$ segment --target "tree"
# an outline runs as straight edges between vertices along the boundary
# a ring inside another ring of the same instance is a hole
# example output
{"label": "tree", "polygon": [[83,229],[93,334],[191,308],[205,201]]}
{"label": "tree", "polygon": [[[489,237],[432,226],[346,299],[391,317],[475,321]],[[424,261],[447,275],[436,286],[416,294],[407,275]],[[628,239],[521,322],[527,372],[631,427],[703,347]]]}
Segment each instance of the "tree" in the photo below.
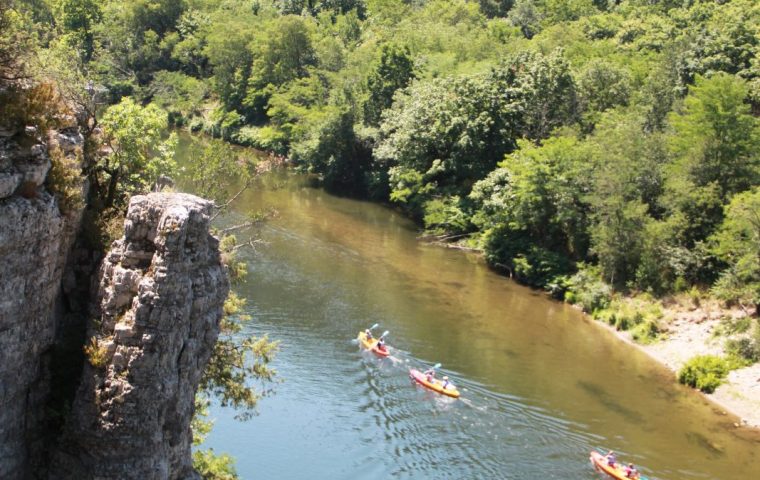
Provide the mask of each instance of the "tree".
{"label": "tree", "polygon": [[93,42],[94,38],[93,31],[94,24],[98,23],[102,17],[102,12],[99,3],[94,0],[58,0],[59,19],[64,31],[72,35],[74,42],[81,50],[82,61],[88,62],[92,57],[94,46]]}
{"label": "tree", "polygon": [[25,62],[32,52],[33,41],[32,36],[25,26],[31,23],[26,15],[14,7],[11,0],[0,0],[0,80],[16,80],[22,78]]}
{"label": "tree", "polygon": [[524,137],[535,141],[547,138],[555,128],[572,123],[577,119],[577,103],[575,83],[570,71],[569,65],[564,58],[564,50],[557,49],[547,56],[539,53],[527,52],[520,53],[507,62],[494,69],[493,76],[504,85],[514,88],[519,104],[518,110],[522,113],[520,133]]}
{"label": "tree", "polygon": [[587,63],[583,70],[579,75],[578,84],[581,101],[582,109],[600,112],[618,105],[627,105],[631,91],[630,76],[627,70],[600,59],[596,59]]}
{"label": "tree", "polygon": [[748,92],[746,82],[728,74],[720,73],[710,78],[697,77],[696,82],[685,101],[683,110],[668,117],[674,131],[669,138],[670,148],[675,158],[669,172],[667,186],[667,200],[671,209],[682,211],[686,216],[689,227],[685,235],[687,247],[710,236],[721,222],[723,217],[723,207],[734,194],[744,191],[760,182],[760,126],[757,119],[750,114],[749,107],[745,102]]}
{"label": "tree", "polygon": [[506,153],[513,149],[517,116],[514,99],[510,95],[511,89],[495,75],[440,79],[413,83],[402,95],[397,95],[392,107],[385,113],[380,128],[380,141],[374,152],[378,164],[390,169],[391,199],[408,205],[413,213],[419,215],[421,206],[427,199],[424,193],[436,188],[445,195],[466,195],[473,182],[484,177]]}
{"label": "tree", "polygon": [[720,228],[712,238],[714,244],[713,252],[729,266],[722,274],[714,289],[715,293],[725,300],[737,302],[741,304],[755,304],[756,315],[760,315],[760,186],[753,189],[736,195],[726,207],[725,219]]}
{"label": "tree", "polygon": [[722,72],[710,78],[698,76],[684,103],[684,111],[669,116],[674,132],[670,139],[672,149],[677,158],[675,167],[678,173],[684,175],[693,186],[703,187],[716,182],[722,199],[744,190],[760,182],[760,124],[750,113],[749,106],[745,103],[748,93],[747,82]]}
{"label": "tree", "polygon": [[102,141],[109,150],[88,167],[86,173],[91,183],[93,199],[101,209],[118,208],[125,208],[129,198],[132,194],[145,192],[150,189],[160,175],[170,174],[174,166],[173,158],[176,137],[173,133],[167,140],[161,140],[167,128],[167,117],[165,112],[153,104],[143,107],[136,103],[130,98],[125,98],[119,104],[109,107],[103,116],[100,123],[103,129]]}
{"label": "tree", "polygon": [[505,17],[512,7],[514,0],[478,0],[480,8],[484,15],[490,18],[497,17]]}
{"label": "tree", "polygon": [[244,100],[246,96],[253,58],[248,46],[253,38],[253,33],[242,24],[232,21],[227,24],[225,29],[212,29],[207,38],[208,43],[204,49],[204,53],[208,58],[213,70],[212,84],[225,110],[230,111],[245,111]]}
{"label": "tree", "polygon": [[413,60],[408,47],[402,47],[386,44],[381,47],[380,60],[367,78],[366,84],[368,92],[368,97],[363,104],[364,116],[364,122],[369,125],[378,126],[382,112],[391,106],[394,94],[397,90],[407,87],[415,77]]}
{"label": "tree", "polygon": [[291,81],[308,75],[308,69],[316,65],[316,56],[312,43],[312,23],[300,17],[289,15],[277,19],[269,25],[263,34],[256,37],[249,46],[253,60],[244,105],[256,116],[262,118],[265,113],[267,103],[272,93],[285,84]]}
{"label": "tree", "polygon": [[536,7],[532,0],[516,0],[508,15],[508,19],[514,26],[519,27],[523,35],[528,39],[532,38],[541,30],[541,21],[543,16]]}
{"label": "tree", "polygon": [[593,166],[588,161],[592,153],[587,145],[572,136],[550,138],[541,146],[520,140],[518,150],[506,156],[500,167],[475,184],[469,197],[474,204],[473,222],[485,232],[483,244],[487,260],[492,264],[507,267],[524,281],[543,288],[556,274],[568,272],[570,259],[584,259],[588,249],[588,221],[590,207],[586,199],[593,176]]}

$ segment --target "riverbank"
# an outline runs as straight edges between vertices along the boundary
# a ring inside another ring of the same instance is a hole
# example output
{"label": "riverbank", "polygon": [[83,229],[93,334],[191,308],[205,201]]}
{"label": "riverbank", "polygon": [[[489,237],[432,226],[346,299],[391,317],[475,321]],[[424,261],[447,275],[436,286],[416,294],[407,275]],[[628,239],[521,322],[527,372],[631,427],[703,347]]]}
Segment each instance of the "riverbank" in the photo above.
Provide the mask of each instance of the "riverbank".
{"label": "riverbank", "polygon": [[[727,317],[737,319],[745,315],[741,310],[724,308],[714,301],[709,301],[698,307],[676,303],[666,306],[661,327],[666,333],[652,344],[641,344],[634,341],[629,331],[620,331],[602,322],[598,322],[617,336],[644,352],[676,374],[690,358],[700,355],[726,355],[724,347],[725,337],[715,334],[721,327],[721,321]],[[736,416],[740,419],[734,426],[747,426],[760,429],[760,362],[731,372],[713,394],[702,393],[723,410]]]}
{"label": "riverbank", "polygon": [[[625,342],[645,353],[651,358],[668,368],[673,373],[675,382],[678,371],[693,357],[703,355],[724,356],[728,353],[724,347],[727,337],[720,333],[725,327],[726,318],[735,321],[748,317],[746,312],[738,308],[725,308],[718,300],[701,298],[696,302],[688,293],[662,300],[662,316],[658,321],[659,334],[654,341],[642,343],[635,340],[633,330],[618,330],[615,326],[586,313],[592,321]],[[711,394],[699,392],[718,407],[721,413],[734,415],[740,419],[733,424],[737,427],[746,426],[760,430],[760,362],[752,365],[731,371],[720,386]],[[456,242],[451,243],[437,239],[423,236],[418,238],[431,244],[470,252],[483,253],[479,250]],[[641,307],[641,299],[629,299],[634,307]],[[582,310],[580,306],[576,304],[577,309]]]}

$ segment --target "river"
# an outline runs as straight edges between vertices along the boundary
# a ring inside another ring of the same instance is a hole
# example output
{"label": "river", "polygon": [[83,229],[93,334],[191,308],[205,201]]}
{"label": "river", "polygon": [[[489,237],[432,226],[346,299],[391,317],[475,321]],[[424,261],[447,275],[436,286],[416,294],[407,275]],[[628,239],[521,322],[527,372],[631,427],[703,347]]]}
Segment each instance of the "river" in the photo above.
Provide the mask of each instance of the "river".
{"label": "river", "polygon": [[[600,479],[588,463],[588,452],[593,448],[615,449],[620,460],[635,462],[650,479],[760,479],[760,436],[755,432],[731,427],[734,421],[697,393],[674,383],[673,375],[641,352],[614,337],[574,309],[491,272],[476,255],[418,242],[414,224],[384,206],[329,195],[308,185],[306,177],[280,172],[268,175],[238,201],[231,222],[244,210],[274,208],[280,213],[260,230],[266,244],[242,255],[249,263],[249,277],[236,290],[248,300],[246,333],[265,334],[283,343],[274,364],[281,382],[274,385],[275,393],[259,402],[259,415],[246,422],[235,421],[235,410],[211,406],[216,425],[206,445],[235,456],[238,473],[245,479],[466,479]],[[457,401],[412,385],[406,372],[438,362],[463,393]],[[394,359],[381,359],[360,350],[355,340],[358,330],[379,322],[377,333],[387,330]]]}

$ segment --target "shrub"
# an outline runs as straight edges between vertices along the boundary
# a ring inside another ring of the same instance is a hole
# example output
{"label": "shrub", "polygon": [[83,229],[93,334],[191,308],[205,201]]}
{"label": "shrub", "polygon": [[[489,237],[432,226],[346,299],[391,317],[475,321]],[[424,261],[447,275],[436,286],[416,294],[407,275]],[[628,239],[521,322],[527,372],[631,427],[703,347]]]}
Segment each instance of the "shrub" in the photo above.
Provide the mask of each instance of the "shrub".
{"label": "shrub", "polygon": [[104,368],[108,361],[107,348],[103,344],[99,342],[97,338],[92,336],[89,343],[84,346],[84,352],[90,364],[96,368]]}
{"label": "shrub", "polygon": [[602,310],[608,307],[612,298],[612,290],[610,286],[606,284],[601,280],[598,268],[581,265],[579,271],[571,277],[568,282],[568,292],[579,306],[586,312],[591,313]]}
{"label": "shrub", "polygon": [[703,355],[692,358],[681,369],[678,374],[678,379],[680,383],[688,385],[707,393],[712,393],[721,384],[722,380],[734,366],[726,359],[712,355]]}
{"label": "shrub", "polygon": [[752,362],[753,363],[760,360],[760,350],[755,342],[751,338],[745,337],[735,339],[727,339],[725,345],[725,349],[728,354],[740,359],[740,361]]}
{"label": "shrub", "polygon": [[654,320],[646,320],[632,328],[632,338],[637,342],[645,344],[653,342],[657,337],[660,332],[659,324]]}
{"label": "shrub", "polygon": [[84,202],[83,185],[84,181],[79,164],[82,155],[81,148],[77,149],[75,158],[67,158],[59,147],[53,146],[50,150],[51,168],[48,174],[46,181],[48,189],[54,194],[58,202],[60,210],[65,215],[76,212],[84,207]]}

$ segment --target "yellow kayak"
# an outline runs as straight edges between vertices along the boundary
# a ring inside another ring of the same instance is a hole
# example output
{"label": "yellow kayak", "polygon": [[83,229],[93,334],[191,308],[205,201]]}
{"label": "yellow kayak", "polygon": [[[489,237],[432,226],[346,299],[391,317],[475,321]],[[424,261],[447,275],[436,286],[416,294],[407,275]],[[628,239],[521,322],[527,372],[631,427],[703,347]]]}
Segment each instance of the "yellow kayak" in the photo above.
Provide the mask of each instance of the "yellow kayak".
{"label": "yellow kayak", "polygon": [[376,354],[380,356],[385,357],[389,356],[389,350],[385,347],[379,347],[378,344],[379,339],[376,338],[368,339],[366,333],[362,331],[360,331],[357,338],[361,344],[365,349],[373,351]]}
{"label": "yellow kayak", "polygon": [[453,386],[444,389],[442,386],[442,381],[435,379],[431,382],[429,382],[424,374],[418,370],[414,369],[410,369],[410,377],[418,383],[428,388],[437,392],[457,399],[460,395],[460,392]]}

